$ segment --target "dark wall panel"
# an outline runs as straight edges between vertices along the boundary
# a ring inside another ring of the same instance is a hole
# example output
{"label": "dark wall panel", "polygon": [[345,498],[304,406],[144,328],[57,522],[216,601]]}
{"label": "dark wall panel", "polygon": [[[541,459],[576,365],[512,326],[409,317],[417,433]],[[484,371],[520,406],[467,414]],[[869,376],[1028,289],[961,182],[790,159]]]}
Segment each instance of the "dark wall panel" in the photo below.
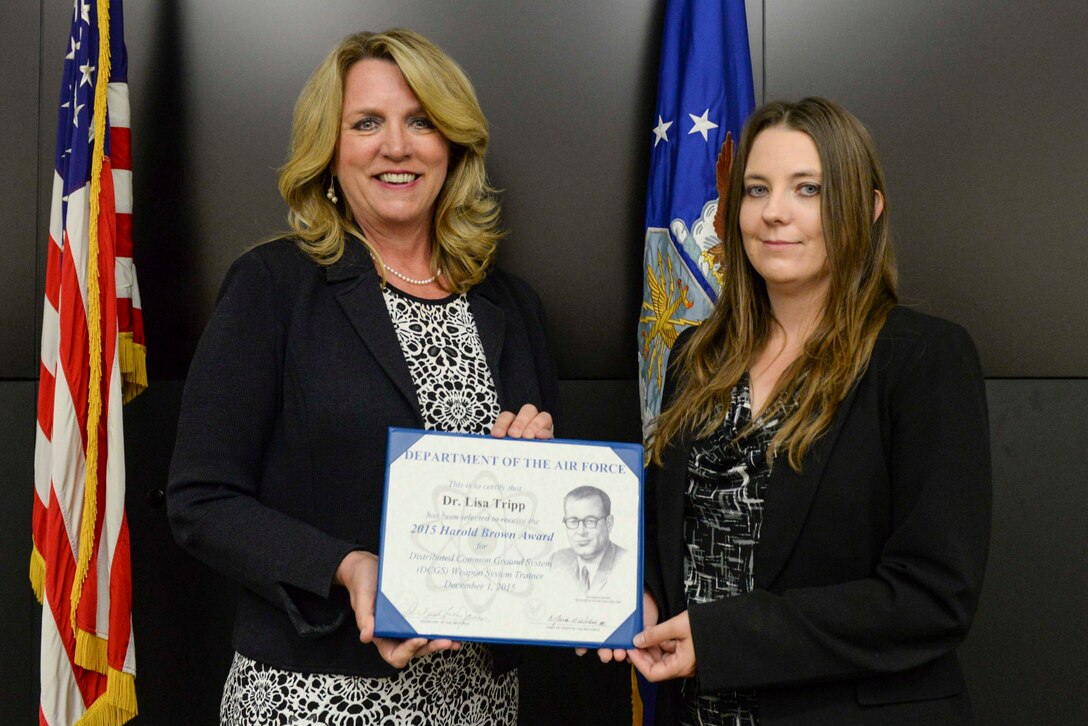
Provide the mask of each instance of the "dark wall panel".
{"label": "dark wall panel", "polygon": [[641,443],[642,432],[641,427],[638,385],[637,380],[566,380],[560,382],[560,393],[564,408],[557,424],[557,435],[564,438],[587,439]]}
{"label": "dark wall panel", "polygon": [[0,146],[3,150],[5,183],[0,198],[0,261],[0,325],[0,377],[17,378],[35,378],[38,374],[38,335],[35,329],[35,274],[37,241],[48,231],[43,223],[39,233],[37,203],[38,159],[34,152],[38,147],[38,45],[40,38],[40,9],[37,3],[23,2],[3,11],[5,40],[0,46],[0,105],[4,110],[0,117]]}
{"label": "dark wall panel", "polygon": [[126,455],[126,512],[130,528],[133,580],[133,624],[137,656],[137,686],[141,715],[136,722],[168,726],[215,722],[221,690],[233,654],[231,638],[236,587],[180,549],[174,542],[166,516],[164,491],[174,440],[183,384],[176,381],[159,381],[125,407]]}
{"label": "dark wall panel", "polygon": [[302,84],[330,47],[349,31],[404,25],[428,34],[462,64],[473,81],[491,125],[490,173],[504,193],[506,225],[511,233],[499,251],[503,265],[531,280],[548,305],[562,377],[576,378],[634,378],[635,326],[639,300],[645,188],[661,9],[655,0],[618,3],[481,1],[473,3],[437,3],[432,0],[385,0],[372,2],[273,3],[129,3],[127,11],[133,109],[137,262],[144,299],[153,376],[181,377],[227,266],[247,245],[286,227],[274,173],[286,155],[293,104]]}
{"label": "dark wall panel", "polygon": [[1088,206],[1084,202],[1088,173],[1083,146],[1088,114],[1088,87],[1083,80],[1088,54],[1082,31],[1088,26],[1088,2],[1064,0],[1039,4],[1017,1],[873,0],[766,0],[766,98],[826,95],[847,105],[871,128],[883,157],[889,183],[889,205],[906,298],[921,303],[922,308],[966,324],[979,346],[988,376],[1084,376],[1088,370],[1088,337],[1078,333],[1088,328],[1088,287],[1082,283],[1088,264]]}
{"label": "dark wall panel", "polygon": [[33,488],[33,460],[36,381],[0,381],[0,611],[6,624],[0,655],[0,724],[34,723],[37,711],[41,611],[29,582],[29,563],[32,544],[31,523]]}
{"label": "dark wall panel", "polygon": [[1085,486],[1088,469],[1088,428],[1084,424],[1084,411],[1088,409],[1088,380],[992,381],[988,382],[994,474],[993,536],[986,580],[975,625],[961,653],[979,724],[1070,724],[1082,722],[1088,711],[1088,694],[1082,686],[1088,670],[1088,610],[1084,593],[1088,591],[1088,498]]}

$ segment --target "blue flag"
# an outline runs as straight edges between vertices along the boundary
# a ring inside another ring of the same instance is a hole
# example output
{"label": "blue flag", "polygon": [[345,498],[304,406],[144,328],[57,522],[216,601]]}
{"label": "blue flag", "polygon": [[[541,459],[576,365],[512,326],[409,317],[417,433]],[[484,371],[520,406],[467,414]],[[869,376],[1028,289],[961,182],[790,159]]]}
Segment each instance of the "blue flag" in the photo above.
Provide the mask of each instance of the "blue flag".
{"label": "blue flag", "polygon": [[697,325],[710,314],[721,286],[720,245],[712,225],[717,208],[716,163],[728,133],[736,140],[755,103],[744,0],[668,0],[661,52],[657,104],[653,122],[644,259],[644,295],[639,323],[640,392],[644,435],[649,433],[653,418],[660,410],[663,378],[672,344],[685,327]]}

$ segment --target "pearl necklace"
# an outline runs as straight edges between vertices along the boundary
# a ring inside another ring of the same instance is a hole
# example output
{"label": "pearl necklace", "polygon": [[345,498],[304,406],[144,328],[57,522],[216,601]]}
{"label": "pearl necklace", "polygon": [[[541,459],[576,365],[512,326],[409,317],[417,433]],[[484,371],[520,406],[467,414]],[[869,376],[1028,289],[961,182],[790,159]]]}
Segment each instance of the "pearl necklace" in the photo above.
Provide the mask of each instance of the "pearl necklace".
{"label": "pearl necklace", "polygon": [[[418,279],[409,277],[399,272],[391,267],[382,260],[382,265],[387,272],[404,281],[414,285],[423,286],[433,283],[436,279],[442,275],[442,270],[437,270],[435,274],[428,278],[424,279]],[[371,253],[372,259],[378,260],[373,253]]]}

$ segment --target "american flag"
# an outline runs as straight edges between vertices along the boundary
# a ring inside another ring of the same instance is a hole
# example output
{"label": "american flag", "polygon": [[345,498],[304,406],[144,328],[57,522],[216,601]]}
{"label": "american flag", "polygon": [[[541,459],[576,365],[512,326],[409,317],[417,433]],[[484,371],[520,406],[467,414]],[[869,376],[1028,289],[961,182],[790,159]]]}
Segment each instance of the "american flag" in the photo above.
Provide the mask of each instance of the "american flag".
{"label": "american flag", "polygon": [[127,62],[120,0],[75,0],[62,80],[49,237],[41,354],[30,580],[42,605],[40,724],[122,724],[136,715],[135,664],[131,619],[132,594],[128,528],[124,510],[125,478],[121,405],[146,388],[145,348],[139,296],[132,259],[131,215],[132,199]]}

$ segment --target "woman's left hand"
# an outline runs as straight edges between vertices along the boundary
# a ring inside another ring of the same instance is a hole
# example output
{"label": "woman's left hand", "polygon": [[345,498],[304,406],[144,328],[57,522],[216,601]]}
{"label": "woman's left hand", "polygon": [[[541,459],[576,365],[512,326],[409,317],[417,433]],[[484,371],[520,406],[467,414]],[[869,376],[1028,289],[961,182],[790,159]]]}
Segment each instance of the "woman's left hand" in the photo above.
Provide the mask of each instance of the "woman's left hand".
{"label": "woman's left hand", "polygon": [[422,638],[399,640],[374,636],[374,609],[377,586],[378,559],[374,554],[362,551],[352,551],[347,554],[338,567],[335,576],[335,582],[345,587],[348,591],[351,605],[360,633],[359,640],[363,643],[373,643],[384,660],[398,669],[405,667],[412,658],[421,657],[440,650],[459,650],[460,642],[447,639],[429,640]]}
{"label": "woman's left hand", "polygon": [[508,410],[500,413],[491,431],[492,436],[498,438],[508,437],[530,439],[550,439],[554,437],[552,416],[548,412],[540,411],[532,404],[524,404],[516,415]]}
{"label": "woman's left hand", "polygon": [[659,625],[647,628],[633,639],[637,649],[627,652],[628,659],[648,681],[655,682],[676,678],[693,677],[696,672],[696,659],[687,610]]}

